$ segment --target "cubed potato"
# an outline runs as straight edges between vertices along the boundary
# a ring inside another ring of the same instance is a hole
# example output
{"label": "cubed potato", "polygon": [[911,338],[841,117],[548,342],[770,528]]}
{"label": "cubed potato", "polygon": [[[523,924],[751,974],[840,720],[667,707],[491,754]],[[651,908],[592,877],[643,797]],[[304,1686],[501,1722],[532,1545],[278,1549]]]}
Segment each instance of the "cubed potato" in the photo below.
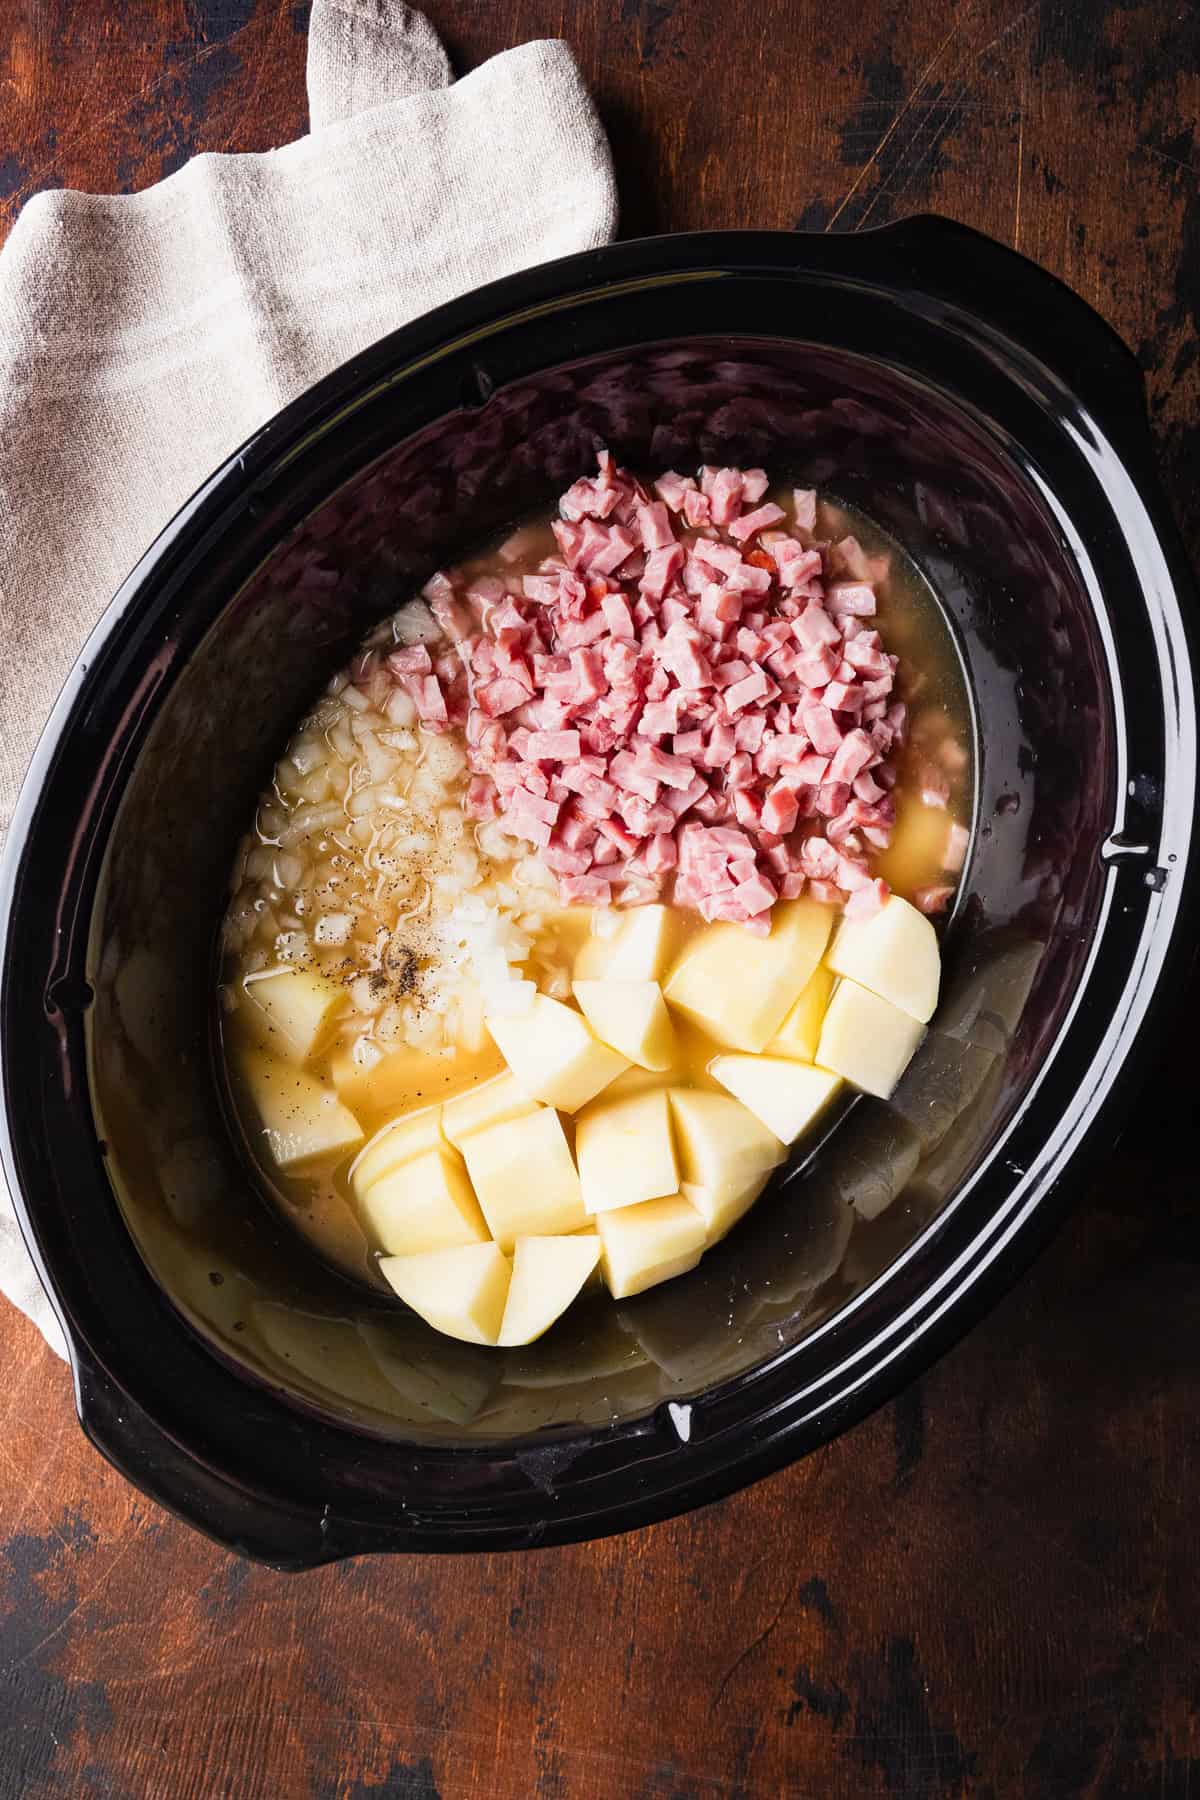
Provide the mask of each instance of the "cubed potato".
{"label": "cubed potato", "polygon": [[554,1109],[544,1108],[493,1124],[462,1138],[462,1153],[491,1234],[507,1253],[518,1237],[563,1234],[582,1229],[588,1222],[578,1177],[561,1121]]}
{"label": "cubed potato", "polygon": [[586,1234],[574,1236],[532,1236],[519,1238],[514,1248],[512,1278],[498,1340],[501,1347],[528,1344],[542,1335],[578,1296],[600,1259],[599,1235]]}
{"label": "cubed potato", "polygon": [[891,896],[882,908],[869,918],[860,920],[844,919],[826,956],[827,966],[839,975],[849,978],[920,1022],[927,1022],[936,1008],[940,975],[940,957],[936,932],[929,918],[896,894]]}
{"label": "cubed potato", "polygon": [[761,1184],[770,1170],[783,1160],[784,1151],[778,1139],[745,1106],[728,1095],[693,1089],[672,1088],[670,1096],[682,1180],[711,1192],[714,1208],[733,1202],[757,1181]]}
{"label": "cubed potato", "polygon": [[287,968],[250,977],[242,984],[240,1013],[250,1032],[263,1049],[297,1065],[308,1061],[328,1036],[339,1013],[346,1007],[346,988],[317,973],[297,968]]}
{"label": "cubed potato", "polygon": [[924,1026],[910,1014],[853,981],[842,978],[834,992],[824,1020],[818,1051],[818,1064],[840,1075],[864,1092],[886,1100],[893,1091],[924,1034]]}
{"label": "cubed potato", "polygon": [[732,1054],[715,1057],[709,1067],[710,1075],[746,1106],[784,1145],[790,1145],[820,1116],[841,1087],[840,1077],[824,1069],[783,1057]]}
{"label": "cubed potato", "polygon": [[601,1213],[596,1223],[602,1248],[601,1265],[605,1282],[614,1298],[627,1298],[696,1266],[706,1243],[707,1229],[702,1216],[678,1193]]}
{"label": "cubed potato", "polygon": [[681,1182],[679,1192],[701,1216],[706,1224],[706,1248],[718,1242],[749,1209],[762,1191],[771,1171],[756,1177],[741,1190],[723,1196],[717,1191],[689,1182]]}
{"label": "cubed potato", "polygon": [[240,1059],[240,1069],[258,1117],[259,1131],[270,1159],[281,1169],[294,1169],[309,1163],[347,1153],[361,1143],[364,1135],[353,1114],[340,1102],[334,1090],[305,1071],[259,1051],[247,1051]]}
{"label": "cubed potato", "polygon": [[462,1139],[473,1132],[508,1119],[537,1112],[538,1106],[508,1072],[470,1089],[444,1104],[441,1114],[441,1131],[446,1140],[455,1147],[461,1149]]}
{"label": "cubed potato", "polygon": [[581,947],[575,961],[574,974],[577,979],[653,980],[660,981],[670,964],[679,929],[676,915],[670,907],[656,903],[637,907],[624,914],[615,931],[606,935],[594,932]]}
{"label": "cubed potato", "polygon": [[398,1396],[401,1414],[419,1424],[430,1416],[459,1425],[469,1424],[478,1414],[496,1389],[500,1368],[497,1360],[479,1349],[433,1338],[414,1320],[399,1316],[384,1323],[361,1321],[356,1328],[375,1364]]}
{"label": "cubed potato", "polygon": [[663,1072],[671,1067],[675,1059],[676,1047],[674,1028],[657,980],[606,979],[574,981],[573,993],[594,1033],[600,1040],[643,1070]]}
{"label": "cubed potato", "polygon": [[529,1097],[569,1113],[575,1113],[629,1066],[628,1061],[597,1039],[581,1013],[545,995],[539,993],[526,1013],[512,1017],[488,1016],[487,1025],[515,1079]]}
{"label": "cubed potato", "polygon": [[737,924],[720,922],[708,925],[688,943],[665,984],[666,1000],[725,1048],[759,1053],[778,1030],[821,960],[828,940],[833,910],[802,897],[776,906],[768,938],[754,937]]}
{"label": "cubed potato", "polygon": [[768,1055],[790,1057],[810,1064],[815,1060],[821,1025],[832,991],[834,975],[823,963],[815,970],[777,1032],[764,1048]]}
{"label": "cubed potato", "polygon": [[406,1256],[381,1258],[379,1268],[400,1299],[435,1329],[466,1342],[494,1345],[498,1340],[511,1278],[511,1262],[495,1243],[488,1242]]}
{"label": "cubed potato", "polygon": [[401,1117],[382,1129],[364,1147],[351,1166],[350,1181],[352,1192],[360,1202],[372,1184],[401,1165],[424,1153],[439,1148],[443,1143],[440,1106],[432,1106]]}
{"label": "cubed potato", "polygon": [[375,1239],[376,1246],[389,1254],[404,1255],[486,1241],[490,1234],[459,1153],[441,1144],[397,1165],[366,1188],[358,1206],[362,1222]]}
{"label": "cubed potato", "polygon": [[589,1214],[631,1206],[650,1199],[678,1192],[679,1173],[673,1140],[667,1090],[658,1087],[611,1102],[602,1098],[581,1112],[576,1122],[576,1151],[584,1206]]}

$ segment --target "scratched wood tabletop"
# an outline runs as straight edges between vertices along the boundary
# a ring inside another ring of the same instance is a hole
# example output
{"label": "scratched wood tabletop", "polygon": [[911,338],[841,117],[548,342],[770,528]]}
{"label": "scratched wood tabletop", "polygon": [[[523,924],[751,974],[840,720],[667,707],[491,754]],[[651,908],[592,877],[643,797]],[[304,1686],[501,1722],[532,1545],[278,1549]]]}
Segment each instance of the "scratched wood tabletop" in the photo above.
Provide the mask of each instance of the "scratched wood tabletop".
{"label": "scratched wood tabletop", "polygon": [[[1200,1572],[1195,1548],[1200,1461],[1195,1039],[1179,1030],[1125,1137],[1054,1246],[994,1314],[904,1397],[824,1452],[726,1503],[624,1539],[515,1558],[373,1560],[285,1578],[226,1556],[142,1499],[90,1451],[74,1423],[68,1375],[28,1324],[0,1302],[0,1800],[39,1797],[590,1800],[773,1796],[1181,1797],[1200,1787]],[[1015,245],[1066,279],[1120,330],[1141,359],[1169,488],[1194,558],[1200,553],[1200,10],[1188,0],[857,0],[433,0],[428,8],[460,71],[530,36],[567,35],[594,90],[614,147],[626,233],[736,224],[854,231],[921,209],[939,209]],[[200,150],[263,150],[303,131],[306,8],[283,0],[0,0],[0,220],[44,186],[130,191],[160,179]]]}

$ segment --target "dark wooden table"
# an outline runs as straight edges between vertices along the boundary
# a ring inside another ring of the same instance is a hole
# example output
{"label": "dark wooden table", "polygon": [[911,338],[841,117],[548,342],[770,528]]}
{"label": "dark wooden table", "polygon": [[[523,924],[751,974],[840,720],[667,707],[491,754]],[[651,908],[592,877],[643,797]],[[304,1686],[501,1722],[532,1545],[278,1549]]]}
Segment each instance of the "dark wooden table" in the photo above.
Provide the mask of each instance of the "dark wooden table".
{"label": "dark wooden table", "polygon": [[[1200,1789],[1200,1573],[1197,1568],[1200,1360],[1194,1034],[1179,1032],[1127,1135],[1052,1250],[985,1324],[904,1397],[828,1450],[720,1506],[614,1542],[507,1558],[369,1561],[288,1579],[227,1557],[140,1498],[88,1448],[74,1424],[68,1375],[24,1320],[0,1305],[0,1796],[441,1800],[694,1800],[758,1796],[1179,1797]],[[751,224],[851,231],[928,207],[977,225],[1057,271],[1115,324],[1141,357],[1169,485],[1194,556],[1200,554],[1200,13],[1193,0],[794,0],[436,0],[429,8],[460,69],[538,34],[570,37],[611,132],[627,232]],[[144,187],[202,150],[265,149],[304,130],[305,7],[282,0],[0,0],[0,208],[51,184],[106,190]]]}

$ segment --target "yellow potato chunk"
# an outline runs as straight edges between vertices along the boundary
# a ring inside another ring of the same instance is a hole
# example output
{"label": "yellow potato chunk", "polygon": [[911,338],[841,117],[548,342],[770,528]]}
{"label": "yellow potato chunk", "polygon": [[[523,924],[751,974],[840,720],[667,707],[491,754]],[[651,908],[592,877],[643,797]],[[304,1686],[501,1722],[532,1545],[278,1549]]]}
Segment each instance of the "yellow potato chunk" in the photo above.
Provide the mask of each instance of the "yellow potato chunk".
{"label": "yellow potato chunk", "polygon": [[249,1051],[241,1058],[241,1070],[256,1111],[269,1158],[281,1169],[289,1169],[349,1151],[362,1142],[363,1134],[353,1114],[341,1103],[333,1089],[306,1072],[259,1051]]}
{"label": "yellow potato chunk", "polygon": [[518,1237],[567,1234],[587,1226],[579,1179],[560,1119],[552,1108],[544,1108],[490,1125],[463,1138],[462,1152],[489,1230],[503,1250],[510,1251]]}
{"label": "yellow potato chunk", "polygon": [[350,1182],[355,1198],[361,1202],[368,1189],[379,1179],[413,1158],[440,1147],[443,1142],[440,1121],[442,1107],[434,1106],[401,1117],[382,1129],[365,1146],[351,1166]]}
{"label": "yellow potato chunk", "polygon": [[851,980],[843,979],[835,989],[822,1029],[818,1052],[818,1064],[840,1075],[862,1091],[887,1100],[924,1035],[924,1026],[908,1013]]}
{"label": "yellow potato chunk", "polygon": [[574,981],[573,993],[597,1038],[642,1069],[661,1072],[671,1068],[676,1052],[675,1031],[657,980],[600,979]]}
{"label": "yellow potato chunk", "polygon": [[727,1049],[760,1052],[778,1030],[819,963],[827,945],[832,916],[830,908],[802,898],[776,906],[768,938],[754,937],[737,924],[725,922],[712,923],[690,941],[666,982],[665,993],[669,1003]]}
{"label": "yellow potato chunk", "polygon": [[440,1145],[394,1167],[370,1185],[360,1200],[360,1216],[381,1249],[390,1254],[405,1255],[488,1240],[489,1231],[460,1157],[454,1151]]}
{"label": "yellow potato chunk", "polygon": [[577,957],[574,974],[580,979],[603,977],[614,980],[660,980],[669,966],[677,933],[677,922],[671,908],[657,903],[633,908],[623,916],[617,930],[609,936],[594,934],[584,942]]}
{"label": "yellow potato chunk", "polygon": [[711,1192],[715,1208],[735,1200],[757,1181],[760,1185],[770,1170],[783,1160],[784,1151],[777,1138],[739,1101],[727,1095],[673,1087],[670,1098],[683,1180]]}
{"label": "yellow potato chunk", "polygon": [[706,1225],[706,1248],[710,1247],[722,1238],[749,1209],[764,1188],[769,1170],[739,1191],[722,1196],[717,1191],[689,1182],[680,1183],[680,1193],[701,1216]]}
{"label": "yellow potato chunk", "polygon": [[295,968],[287,968],[256,976],[242,983],[241,993],[245,1001],[240,1011],[249,1029],[261,1047],[296,1064],[307,1062],[323,1042],[346,1001],[346,989],[319,974]]}
{"label": "yellow potato chunk", "polygon": [[511,1263],[496,1244],[488,1242],[412,1255],[381,1257],[379,1268],[400,1299],[435,1329],[466,1342],[493,1345],[497,1343],[511,1278]]}
{"label": "yellow potato chunk", "polygon": [[831,995],[834,978],[828,967],[819,964],[773,1038],[764,1047],[768,1055],[788,1057],[808,1063],[815,1061],[821,1025]]}
{"label": "yellow potato chunk", "polygon": [[513,1017],[491,1016],[486,1024],[520,1088],[531,1098],[569,1113],[575,1113],[627,1067],[628,1060],[597,1040],[582,1014],[540,992],[527,1012]]}
{"label": "yellow potato chunk", "polygon": [[929,918],[899,896],[893,894],[879,911],[865,920],[844,919],[826,957],[827,966],[837,974],[849,978],[920,1022],[927,1022],[936,1008],[940,974],[940,958],[936,933]]}
{"label": "yellow potato chunk", "polygon": [[702,1254],[708,1233],[703,1219],[680,1193],[601,1213],[596,1221],[601,1245],[601,1267],[606,1285],[615,1299],[629,1297],[694,1267]]}
{"label": "yellow potato chunk", "polygon": [[537,1103],[533,1102],[508,1072],[470,1089],[443,1105],[441,1117],[441,1132],[449,1143],[460,1150],[463,1137],[486,1126],[525,1114],[531,1114],[537,1110]]}
{"label": "yellow potato chunk", "polygon": [[528,1344],[541,1336],[578,1296],[599,1261],[601,1245],[597,1234],[570,1236],[530,1236],[516,1240],[511,1283],[498,1340],[501,1347]]}
{"label": "yellow potato chunk", "polygon": [[658,1087],[614,1101],[599,1100],[579,1114],[576,1127],[576,1152],[584,1205],[589,1215],[630,1206],[678,1191],[679,1175],[672,1135],[667,1089]]}
{"label": "yellow potato chunk", "polygon": [[839,1077],[826,1070],[786,1058],[766,1056],[724,1055],[713,1058],[708,1072],[756,1116],[784,1145],[790,1145],[821,1114],[842,1085]]}

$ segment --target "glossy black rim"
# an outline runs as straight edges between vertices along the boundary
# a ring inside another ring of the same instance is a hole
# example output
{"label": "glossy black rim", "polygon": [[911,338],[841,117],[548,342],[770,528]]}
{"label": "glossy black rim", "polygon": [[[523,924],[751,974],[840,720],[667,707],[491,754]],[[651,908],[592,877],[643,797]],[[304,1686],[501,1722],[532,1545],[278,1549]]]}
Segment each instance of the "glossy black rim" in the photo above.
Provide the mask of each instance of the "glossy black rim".
{"label": "glossy black rim", "polygon": [[[505,279],[385,338],[286,409],[212,476],[146,553],[91,634],[48,724],[24,786],[0,870],[5,948],[0,1034],[6,1108],[0,1150],[22,1228],[69,1338],[82,1422],[102,1451],[140,1485],[217,1538],[281,1566],[301,1566],[370,1549],[466,1549],[566,1541],[637,1526],[719,1497],[815,1448],[878,1405],[966,1329],[1026,1265],[1063,1213],[1071,1178],[1115,1130],[1188,947],[1182,940],[1194,889],[1196,719],[1192,589],[1154,476],[1140,377],[1125,347],[1075,295],[1021,257],[944,220],[918,219],[849,239],[773,233],[704,234],[621,244]],[[409,1507],[342,1479],[364,1438],[347,1428],[311,1418],[227,1368],[188,1331],[146,1271],[108,1192],[81,1082],[82,965],[75,952],[124,773],[154,709],[164,670],[120,671],[134,623],[153,611],[168,625],[189,569],[279,488],[347,411],[367,405],[439,359],[470,369],[515,323],[562,316],[646,288],[758,277],[888,293],[1032,391],[1080,447],[1102,503],[1122,522],[1145,622],[1127,647],[1145,679],[1120,686],[1125,646],[1112,645],[1111,680],[1122,695],[1121,728],[1161,739],[1161,789],[1154,868],[1113,866],[1079,1000],[1021,1106],[968,1184],[895,1263],[849,1305],[780,1357],[695,1398],[617,1427],[479,1447],[420,1446],[421,1482]],[[92,1175],[77,1204],[105,1211],[101,1249],[83,1258],[70,1228],[73,1200],[62,1193],[69,1150]],[[46,1132],[44,1095],[62,1083],[79,1146]],[[48,896],[61,951],[42,958]],[[451,1475],[467,1461],[479,1475],[469,1499]],[[103,691],[120,683],[125,709],[118,720]]]}

